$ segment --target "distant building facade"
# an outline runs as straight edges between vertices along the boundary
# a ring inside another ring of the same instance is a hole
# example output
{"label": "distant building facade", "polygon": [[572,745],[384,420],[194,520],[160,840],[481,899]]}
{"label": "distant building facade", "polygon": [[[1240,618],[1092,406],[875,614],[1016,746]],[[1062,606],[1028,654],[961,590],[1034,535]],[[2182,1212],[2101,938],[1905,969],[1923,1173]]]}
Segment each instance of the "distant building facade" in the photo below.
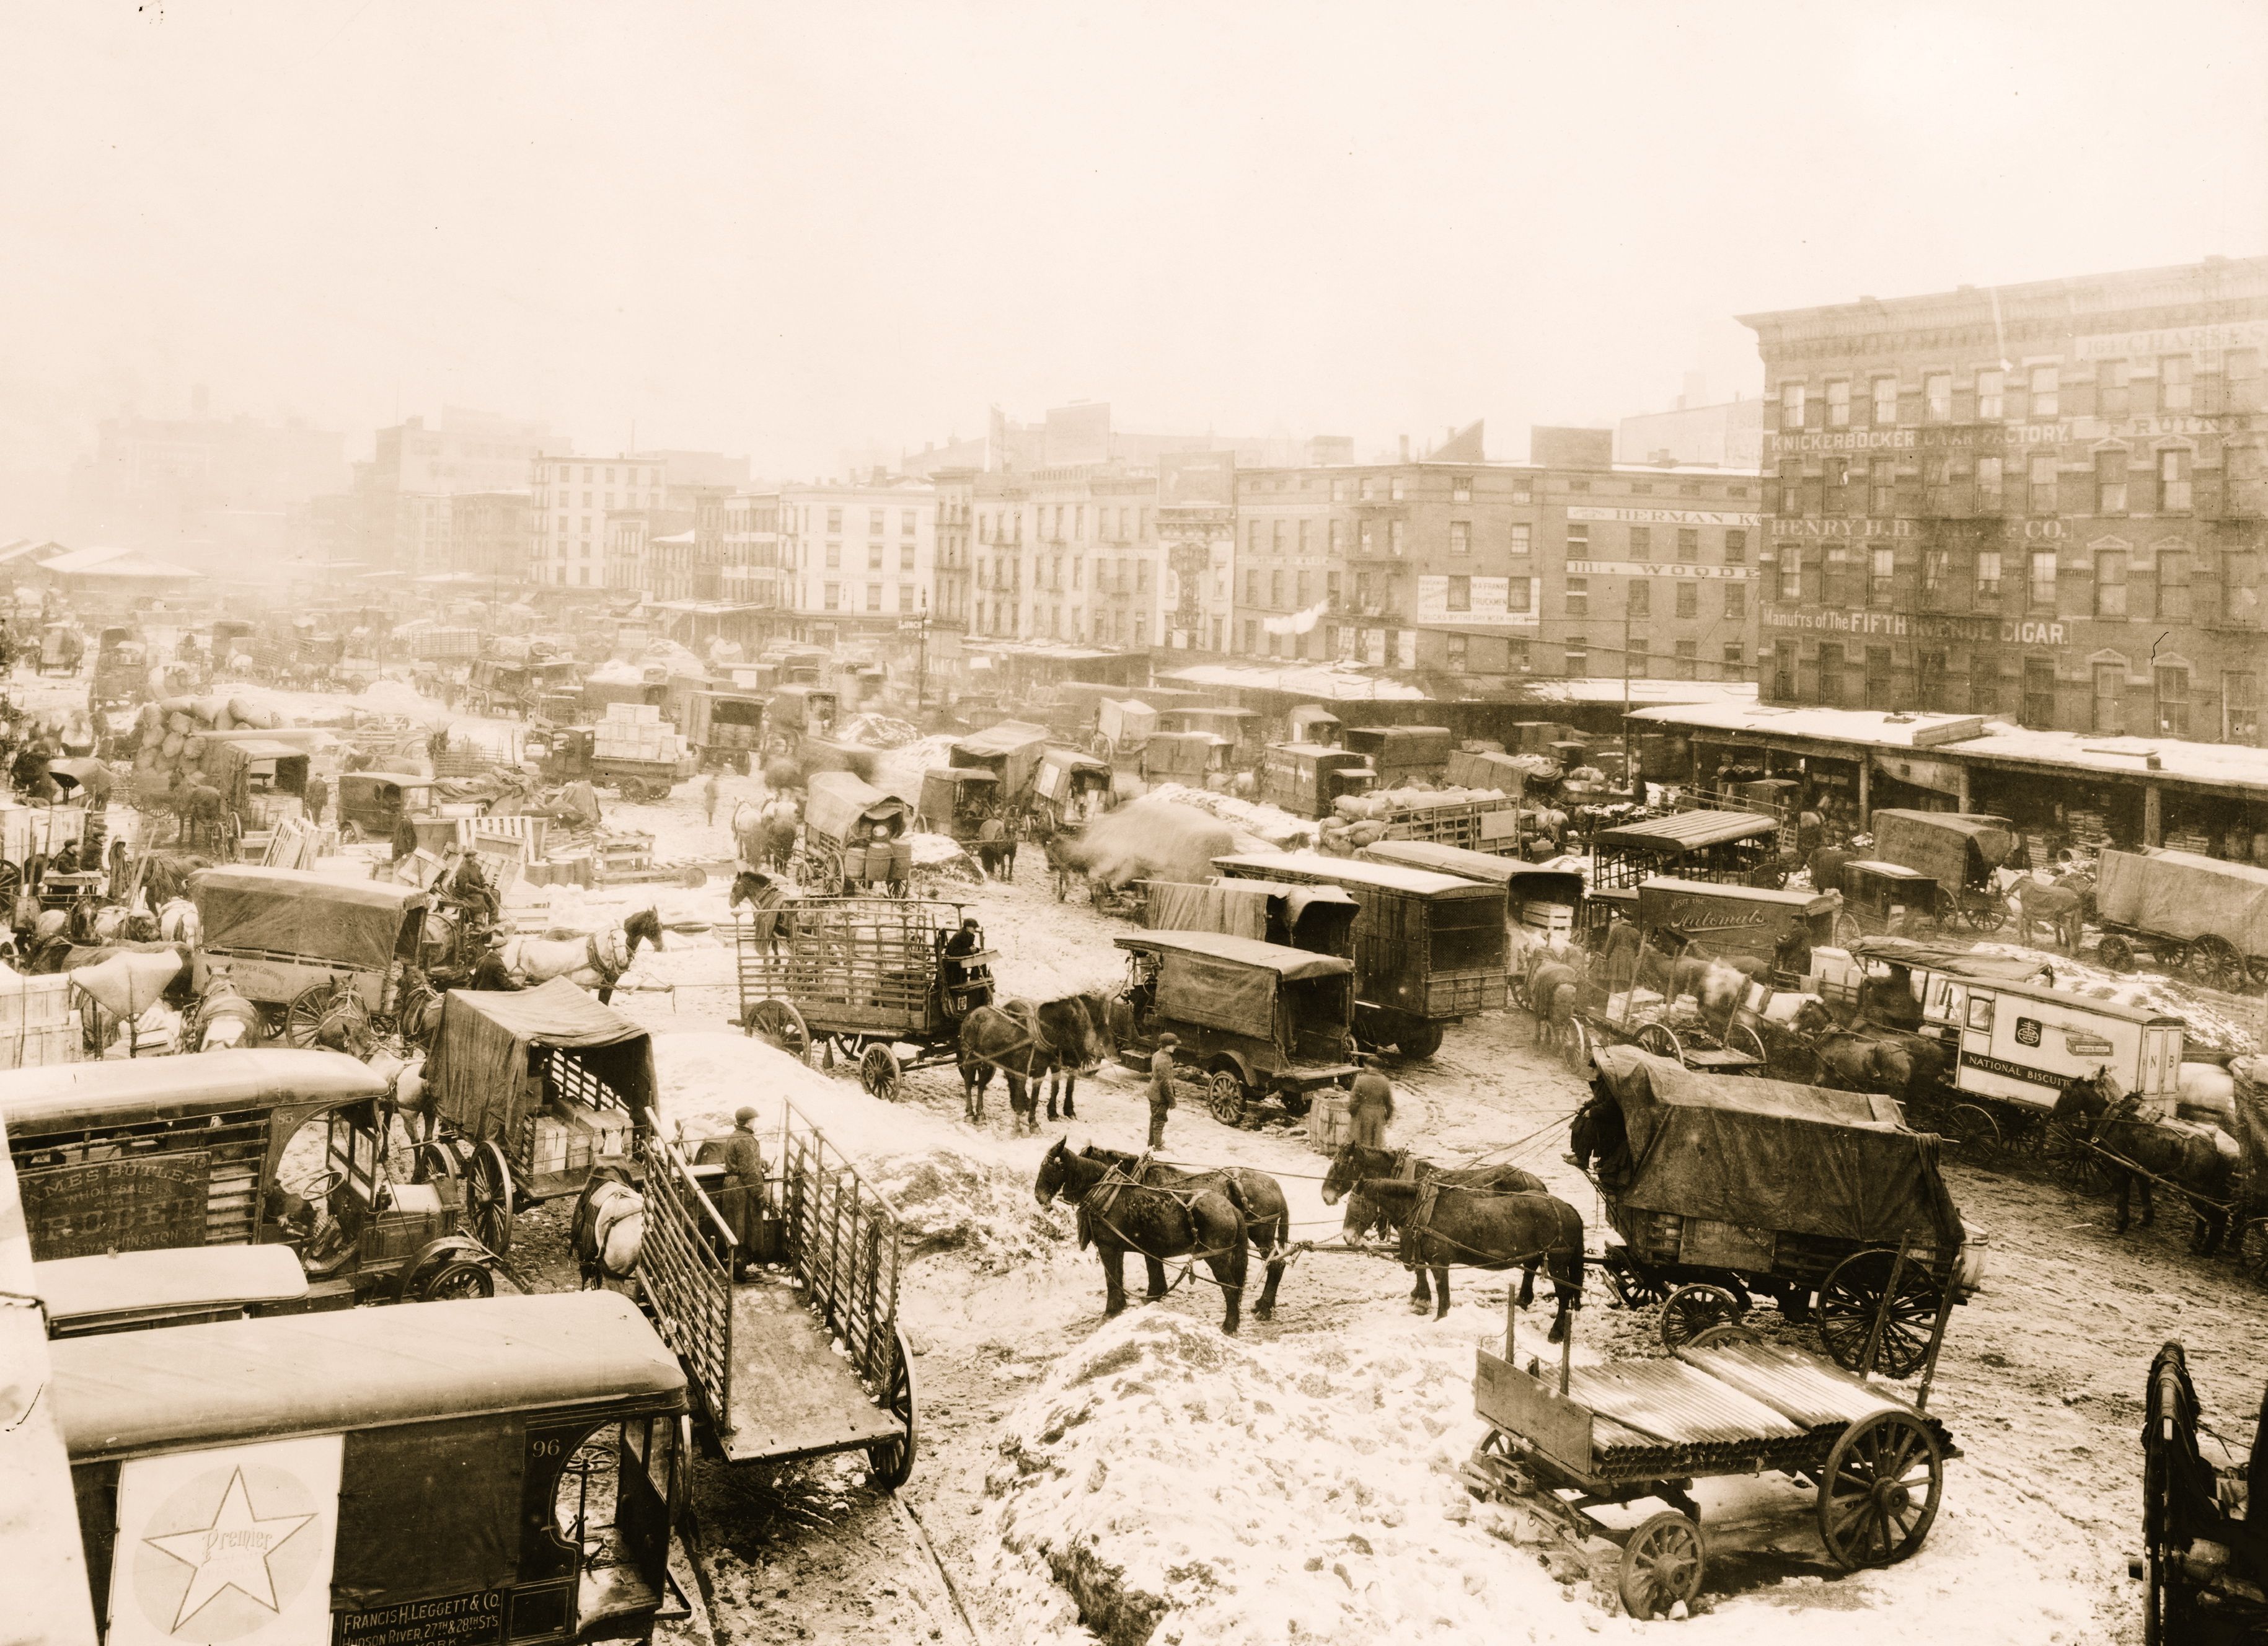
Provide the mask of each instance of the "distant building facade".
{"label": "distant building facade", "polygon": [[1616,430],[1616,460],[1627,464],[1653,467],[1692,466],[1755,470],[1762,462],[1764,401],[1751,398],[1714,404],[1679,405],[1668,410],[1623,418]]}
{"label": "distant building facade", "polygon": [[615,511],[641,511],[666,508],[666,467],[660,459],[642,456],[572,458],[553,451],[535,457],[529,465],[531,533],[527,559],[530,581],[554,586],[592,588],[637,585],[614,582],[608,572],[633,564],[638,556],[626,547],[617,551],[610,542],[608,518]]}
{"label": "distant building facade", "polygon": [[898,622],[920,617],[934,580],[935,489],[924,481],[882,478],[865,481],[784,487],[780,496],[780,543],[784,583],[799,638],[821,645],[897,632]]}
{"label": "distant building facade", "polygon": [[782,607],[781,536],[782,498],[777,489],[732,493],[724,504],[724,550],[718,599],[732,604],[775,611]]}
{"label": "distant building facade", "polygon": [[524,489],[460,493],[449,499],[451,570],[505,582],[518,582],[524,577],[526,547],[529,538],[530,494]]}
{"label": "distant building facade", "polygon": [[968,633],[976,636],[1075,643],[1116,650],[1139,650],[1175,645],[1171,614],[1182,604],[1172,568],[1159,472],[1130,465],[1098,462],[1044,466],[1027,470],[974,474],[969,481],[971,532]]}
{"label": "distant building facade", "polygon": [[2257,743],[2268,614],[2268,518],[2264,518],[2264,350],[2268,350],[2268,259],[2213,259],[2198,264],[1750,315],[1766,370],[1769,561],[1764,571],[1763,701],[1999,714],[2037,728]]}
{"label": "distant building facade", "polygon": [[479,567],[453,543],[458,513],[453,502],[460,496],[526,491],[532,457],[556,440],[542,424],[518,423],[481,413],[449,408],[431,426],[422,415],[376,431],[372,461],[357,467],[355,491],[364,522],[363,558],[374,568],[423,576],[470,569],[518,579],[525,574],[520,565],[498,572],[490,545],[481,545]]}

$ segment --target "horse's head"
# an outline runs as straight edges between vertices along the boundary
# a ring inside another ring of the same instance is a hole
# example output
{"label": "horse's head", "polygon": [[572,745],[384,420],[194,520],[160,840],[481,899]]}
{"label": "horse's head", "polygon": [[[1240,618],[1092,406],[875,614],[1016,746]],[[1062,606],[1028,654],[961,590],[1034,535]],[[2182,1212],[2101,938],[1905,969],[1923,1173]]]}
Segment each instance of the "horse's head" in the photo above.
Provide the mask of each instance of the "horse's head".
{"label": "horse's head", "polygon": [[2113,1096],[2104,1069],[2099,1068],[2089,1076],[2073,1078],[2058,1096],[2052,1112],[2056,1117],[2069,1120],[2075,1117],[2090,1124],[2102,1116],[2110,1105]]}
{"label": "horse's head", "polygon": [[1804,1000],[1797,1009],[1789,1025],[1791,1031],[1799,1035],[1809,1036],[1825,1033],[1836,1026],[1831,1014],[1822,1001],[1815,996]]}
{"label": "horse's head", "polygon": [[1380,1164],[1380,1153],[1349,1143],[1343,1146],[1334,1157],[1322,1183],[1322,1197],[1325,1205],[1334,1205],[1365,1176],[1375,1171]]}
{"label": "horse's head", "polygon": [[770,877],[755,870],[743,870],[735,874],[728,898],[728,909],[737,910],[743,902],[756,903],[762,893],[773,885]]}
{"label": "horse's head", "polygon": [[662,925],[657,910],[650,908],[633,913],[623,922],[626,962],[635,959],[640,941],[650,941],[658,952],[666,952]]}
{"label": "horse's head", "polygon": [[1044,1156],[1034,1185],[1035,1199],[1042,1207],[1049,1204],[1066,1186],[1070,1174],[1070,1152],[1066,1138],[1059,1137]]}
{"label": "horse's head", "polygon": [[1418,1187],[1416,1183],[1393,1178],[1369,1176],[1358,1179],[1353,1194],[1377,1209],[1378,1215],[1390,1221],[1399,1222],[1406,1216],[1414,1203]]}

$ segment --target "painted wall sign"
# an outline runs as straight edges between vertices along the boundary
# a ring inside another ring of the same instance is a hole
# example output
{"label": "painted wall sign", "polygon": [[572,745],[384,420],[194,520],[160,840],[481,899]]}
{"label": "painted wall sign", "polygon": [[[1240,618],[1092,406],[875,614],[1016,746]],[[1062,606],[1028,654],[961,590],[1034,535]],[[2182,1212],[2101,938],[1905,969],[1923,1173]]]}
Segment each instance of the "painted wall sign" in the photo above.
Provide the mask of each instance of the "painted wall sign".
{"label": "painted wall sign", "polygon": [[1760,518],[1753,513],[1699,510],[1601,506],[1570,504],[1565,511],[1569,520],[1682,526],[1716,526],[1740,529],[1755,529]]}
{"label": "painted wall sign", "polygon": [[1716,566],[1690,562],[1647,562],[1620,561],[1571,560],[1565,563],[1565,573],[1574,576],[1660,577],[1724,580],[1748,580],[1751,570],[1746,566]]}
{"label": "painted wall sign", "polygon": [[1771,434],[1771,448],[1775,455],[1791,455],[1910,451],[1918,447],[1917,430],[1911,428],[1812,430]]}
{"label": "painted wall sign", "polygon": [[136,1159],[115,1159],[26,1172],[18,1179],[26,1220],[34,1250],[48,1259],[205,1245],[210,1172],[209,1152],[195,1150]]}
{"label": "painted wall sign", "polygon": [[332,1646],[496,1646],[504,1639],[507,1592],[497,1590],[434,1598],[357,1612],[341,1612],[336,1617]]}
{"label": "painted wall sign", "polygon": [[2213,349],[2268,346],[2268,321],[2240,321],[2167,329],[2080,336],[2074,340],[2074,352],[2080,359],[2111,359]]}
{"label": "painted wall sign", "polygon": [[2069,625],[2055,620],[1940,616],[1917,616],[1877,611],[1792,611],[1783,607],[1769,607],[1763,613],[1762,622],[1767,628],[1869,636],[1962,641],[1970,643],[2060,646],[2070,643]]}
{"label": "painted wall sign", "polygon": [[1449,577],[1420,575],[1417,579],[1416,617],[1420,624],[1495,628],[1539,628],[1539,578],[1518,579],[1528,595],[1526,611],[1509,610],[1509,591],[1513,579],[1474,576],[1466,580],[1469,587],[1468,606],[1453,609],[1448,603]]}
{"label": "painted wall sign", "polygon": [[1886,519],[1838,517],[1773,517],[1774,539],[1873,539],[1888,540],[1910,538],[1918,535],[1918,521],[1910,518]]}

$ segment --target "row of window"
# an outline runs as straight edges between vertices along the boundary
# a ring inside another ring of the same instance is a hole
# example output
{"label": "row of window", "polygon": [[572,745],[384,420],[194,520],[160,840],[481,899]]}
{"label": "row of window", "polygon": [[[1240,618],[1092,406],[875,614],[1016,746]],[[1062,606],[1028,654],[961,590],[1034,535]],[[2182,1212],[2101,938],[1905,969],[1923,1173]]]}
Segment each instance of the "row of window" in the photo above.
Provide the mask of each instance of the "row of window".
{"label": "row of window", "polygon": [[[823,609],[829,611],[846,609],[843,605],[844,585],[837,582],[828,581],[822,584]],[[895,609],[902,613],[912,613],[917,609],[916,584],[902,583],[897,585],[897,604]],[[865,584],[865,611],[874,614],[883,611],[882,597],[885,585],[878,583]]]}
{"label": "row of window", "polygon": [[[603,474],[602,484],[615,485],[619,467],[622,483],[629,486],[659,487],[664,483],[664,468],[637,465],[617,466],[585,464],[579,465],[581,482],[593,484],[594,474]],[[535,482],[555,481],[563,485],[575,481],[576,463],[535,463],[533,478]]]}
{"label": "row of window", "polygon": [[[1973,606],[2000,609],[2008,592],[2019,592],[2024,610],[2046,614],[2057,613],[2059,555],[2056,549],[2031,549],[2016,562],[2022,581],[2020,592],[2004,584],[2004,555],[1998,549],[1930,547],[1920,554],[1919,576],[1925,606],[1933,611],[1958,611]],[[2136,619],[2188,623],[2197,615],[2192,598],[2197,569],[2192,555],[2183,549],[2160,547],[2149,569],[2135,568],[2130,549],[2095,550],[2091,568],[2073,560],[2062,569],[2092,576],[2088,614],[2108,621]],[[1805,550],[1786,547],[1776,570],[1775,598],[1786,604],[1812,599],[1832,609],[1860,604],[1889,610],[1896,595],[1895,551],[1885,547],[1865,551],[1829,546]],[[2228,551],[2220,557],[2222,621],[2249,626],[2260,622],[2264,556],[2257,551]]]}
{"label": "row of window", "polygon": [[[1035,535],[1046,541],[1080,541],[1087,540],[1088,505],[1082,503],[1035,504]],[[1149,510],[1139,505],[1095,505],[1093,509],[1094,536],[1105,541],[1144,541],[1150,533]],[[979,513],[977,519],[979,540],[992,542],[1021,541],[1023,519],[1020,511],[1012,510]]]}
{"label": "row of window", "polygon": [[[1780,516],[1853,514],[1890,517],[1897,512],[1897,463],[1887,457],[1862,463],[1830,457],[1811,466],[1783,459],[1778,473]],[[2126,447],[2105,448],[2095,453],[2093,500],[2096,514],[2183,513],[2194,508],[2193,452],[2188,448],[2166,448],[2149,454],[2148,467],[2134,468]],[[1930,458],[1920,467],[1924,511],[1949,513],[1963,490],[1983,511],[1998,511],[2007,504],[2005,459],[1978,456],[1972,469],[1955,467],[1951,459]],[[2062,465],[2055,453],[2032,454],[2022,475],[2022,512],[2044,517],[2062,512]],[[2258,462],[2257,447],[2231,445],[2232,476],[2250,476]]]}
{"label": "row of window", "polygon": [[[876,572],[884,569],[887,550],[884,544],[872,541],[865,546],[866,569]],[[843,544],[829,540],[823,547],[823,565],[826,569],[839,569],[842,566]],[[913,543],[902,543],[898,549],[899,570],[910,572],[917,569],[917,548]],[[810,563],[810,545],[800,545],[800,555],[797,563],[807,569]]]}
{"label": "row of window", "polygon": [[[1895,426],[1899,423],[1900,379],[1886,373],[1864,379],[1830,378],[1817,397],[1806,381],[1783,381],[1779,387],[1779,427],[1791,432],[1809,427]],[[2187,412],[2196,408],[2196,362],[2183,353],[2140,362],[2116,359],[2097,361],[2093,382],[2095,415],[2106,417],[2127,415],[2135,411]],[[1975,420],[1985,422],[2052,420],[2063,415],[2064,376],[2059,364],[2041,364],[2012,372],[2000,365],[1980,367],[1974,372]],[[1921,377],[1921,417],[1926,423],[1952,423],[1955,413],[1955,372],[1933,370]],[[2259,351],[2235,348],[2224,354],[2224,376],[2232,384],[2248,383],[2260,375]],[[2138,407],[2132,397],[2137,364],[2146,381],[2155,377],[2154,403]]]}

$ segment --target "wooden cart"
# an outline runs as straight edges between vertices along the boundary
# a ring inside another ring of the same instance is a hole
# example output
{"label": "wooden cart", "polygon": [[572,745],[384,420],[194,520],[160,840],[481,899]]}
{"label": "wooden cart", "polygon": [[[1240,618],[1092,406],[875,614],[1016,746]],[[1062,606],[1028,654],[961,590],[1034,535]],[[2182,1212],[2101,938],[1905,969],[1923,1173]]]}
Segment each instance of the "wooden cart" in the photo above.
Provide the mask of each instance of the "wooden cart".
{"label": "wooden cart", "polygon": [[2007,922],[2008,910],[1994,883],[1995,872],[2016,853],[2021,841],[2007,819],[1993,815],[1887,809],[1875,810],[1869,819],[1874,839],[1869,858],[1925,874],[1939,887],[1936,912],[1939,920],[1957,917],[1977,932],[1998,931]]}
{"label": "wooden cart", "polygon": [[1678,812],[1598,830],[1594,841],[1592,885],[1609,888],[1632,886],[1653,876],[1668,876],[1683,879],[1771,886],[1783,885],[1789,870],[1778,849],[1777,820],[1756,812],[1697,810]]}
{"label": "wooden cart", "polygon": [[882,791],[847,771],[828,771],[811,775],[804,813],[801,847],[794,870],[799,885],[820,897],[835,897],[879,885],[894,896],[903,896],[911,885],[911,849],[907,836],[915,829],[914,810],[897,796]]}
{"label": "wooden cart", "polygon": [[2102,927],[2101,959],[2112,971],[2126,971],[2145,955],[2209,987],[2234,992],[2268,983],[2268,870],[2181,851],[2156,850],[2140,853],[2106,849],[2099,853],[2096,900]]}
{"label": "wooden cart", "polygon": [[379,1023],[416,1019],[432,995],[420,968],[429,900],[425,891],[393,883],[341,881],[303,871],[225,865],[197,871],[190,879],[190,893],[199,910],[204,957],[225,962],[239,990],[280,1020],[283,1038],[293,1046],[313,1046],[324,1021],[340,1010],[357,1010]]}

